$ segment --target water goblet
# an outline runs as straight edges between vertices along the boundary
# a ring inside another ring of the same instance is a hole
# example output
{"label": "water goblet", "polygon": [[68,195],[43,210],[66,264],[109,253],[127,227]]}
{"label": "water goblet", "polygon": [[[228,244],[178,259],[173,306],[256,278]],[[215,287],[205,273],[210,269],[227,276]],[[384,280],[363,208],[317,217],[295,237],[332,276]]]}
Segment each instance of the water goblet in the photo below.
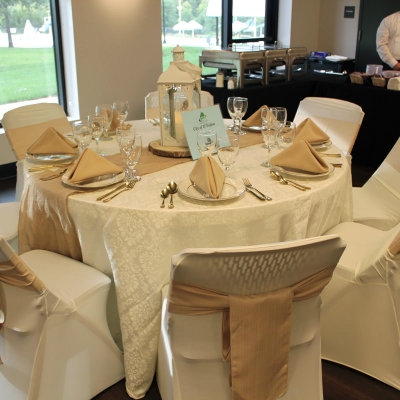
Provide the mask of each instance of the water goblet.
{"label": "water goblet", "polygon": [[99,150],[99,140],[103,132],[104,128],[104,120],[103,116],[99,115],[95,115],[93,114],[88,116],[88,121],[89,129],[92,135],[96,142],[96,152],[100,155],[104,156],[104,154],[101,154]]}
{"label": "water goblet", "polygon": [[114,101],[112,107],[113,111],[116,111],[117,115],[117,118],[120,123],[120,125],[121,127],[123,123],[126,119],[128,114],[129,105],[128,101]]}
{"label": "water goblet", "polygon": [[79,150],[81,154],[89,145],[92,139],[92,134],[89,128],[89,126],[88,122],[84,121],[74,121],[72,124],[72,131],[74,139],[78,145]]}
{"label": "water goblet", "polygon": [[291,146],[293,142],[296,135],[296,125],[294,122],[290,121],[286,121],[282,128],[280,128],[277,134],[277,139],[279,148],[284,150],[285,149]]}
{"label": "water goblet", "polygon": [[238,129],[237,126],[237,120],[236,113],[234,107],[234,101],[236,97],[228,97],[227,102],[227,109],[229,114],[232,119],[233,123],[233,125],[229,126],[229,129],[233,129],[233,130],[236,134]]}
{"label": "water goblet", "polygon": [[235,134],[228,134],[228,138],[223,138],[217,137],[217,154],[219,159],[221,163],[225,168],[226,177],[230,178],[230,169],[234,164],[239,151],[239,137]]}
{"label": "water goblet", "polygon": [[210,130],[206,130],[204,131],[199,131],[197,135],[197,145],[200,152],[203,156],[205,156],[212,155],[215,151],[217,139],[217,135],[216,131]]}
{"label": "water goblet", "polygon": [[141,178],[135,175],[137,174],[135,168],[140,158],[142,151],[142,140],[141,135],[135,133],[133,126],[129,130],[117,128],[118,142],[120,150],[120,153],[125,164],[126,164],[125,173],[125,180],[128,181],[135,179],[139,180]]}
{"label": "water goblet", "polygon": [[[270,110],[271,112],[275,117],[279,124],[277,134],[278,136],[279,130],[280,129],[282,129],[287,119],[287,109],[283,107],[271,107]],[[277,138],[276,137],[275,144],[276,145],[278,145],[277,140]]]}
{"label": "water goblet", "polygon": [[96,105],[95,112],[96,115],[102,115],[105,121],[104,128],[104,132],[100,139],[102,141],[108,141],[113,139],[109,136],[109,129],[112,122],[113,116],[113,110],[112,105],[108,104],[98,104],[100,105]]}
{"label": "water goblet", "polygon": [[278,128],[278,124],[276,120],[271,118],[264,123],[264,120],[261,127],[261,131],[264,142],[268,150],[268,153],[267,160],[262,163],[261,162],[261,166],[268,167],[270,167],[270,155],[271,149],[273,146],[275,142],[275,138],[276,132]]}
{"label": "water goblet", "polygon": [[248,106],[248,99],[243,97],[236,97],[234,100],[233,105],[238,123],[238,132],[234,132],[240,135],[244,135],[247,133],[244,131],[242,131],[242,119],[245,114],[246,114]]}

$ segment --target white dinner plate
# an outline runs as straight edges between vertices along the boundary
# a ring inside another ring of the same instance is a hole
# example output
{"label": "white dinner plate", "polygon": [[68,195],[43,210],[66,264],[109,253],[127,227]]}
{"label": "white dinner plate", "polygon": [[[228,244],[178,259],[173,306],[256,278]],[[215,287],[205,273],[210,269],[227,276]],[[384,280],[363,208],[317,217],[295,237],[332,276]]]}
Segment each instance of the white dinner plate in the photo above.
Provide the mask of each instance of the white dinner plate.
{"label": "white dinner plate", "polygon": [[328,175],[332,172],[334,171],[334,167],[332,164],[328,164],[328,171],[324,173],[317,174],[304,172],[304,171],[301,172],[297,170],[293,170],[287,169],[283,167],[272,165],[271,164],[271,169],[283,174],[289,175],[298,178],[303,178],[310,179],[323,177]]}
{"label": "white dinner plate", "polygon": [[220,198],[212,198],[204,196],[204,192],[200,189],[195,187],[189,177],[183,181],[179,183],[178,188],[179,193],[186,197],[197,200],[204,201],[212,202],[229,200],[236,198],[240,196],[245,192],[245,188],[244,184],[238,181],[229,178],[225,178],[225,181]]}
{"label": "white dinner plate", "polygon": [[98,177],[88,180],[88,183],[84,183],[78,184],[79,183],[68,182],[69,173],[64,174],[62,177],[62,182],[66,185],[73,188],[83,189],[87,189],[100,188],[106,187],[122,181],[126,173],[122,172],[118,174],[112,174]]}
{"label": "white dinner plate", "polygon": [[29,162],[34,163],[46,164],[50,163],[51,164],[61,162],[65,163],[66,162],[72,161],[77,158],[78,158],[79,154],[62,154],[40,155],[30,154],[26,153],[26,158]]}
{"label": "white dinner plate", "polygon": [[332,145],[332,141],[330,140],[329,140],[325,142],[313,143],[311,145],[314,149],[319,150],[323,150],[328,148]]}

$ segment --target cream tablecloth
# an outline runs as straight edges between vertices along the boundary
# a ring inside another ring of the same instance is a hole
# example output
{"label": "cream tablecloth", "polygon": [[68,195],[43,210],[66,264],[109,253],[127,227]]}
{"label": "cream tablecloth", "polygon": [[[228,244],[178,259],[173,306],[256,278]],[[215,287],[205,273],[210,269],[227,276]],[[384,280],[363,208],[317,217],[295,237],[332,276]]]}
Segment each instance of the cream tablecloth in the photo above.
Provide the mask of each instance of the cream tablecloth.
{"label": "cream tablecloth", "polygon": [[[70,196],[68,200],[68,210],[78,232],[84,262],[114,277],[115,282],[125,362],[127,393],[134,398],[142,398],[152,382],[155,370],[160,322],[161,300],[161,289],[169,280],[170,262],[171,256],[188,247],[208,247],[250,245],[299,239],[321,235],[336,224],[352,220],[351,172],[345,158],[340,159],[344,167],[335,169],[329,176],[301,181],[313,189],[303,192],[290,186],[284,186],[270,178],[268,169],[260,166],[268,151],[261,144],[241,149],[231,173],[232,178],[239,180],[246,177],[263,192],[274,199],[269,202],[263,202],[247,193],[237,199],[219,202],[208,202],[192,200],[180,195],[174,196],[175,209],[160,208],[161,201],[160,192],[171,180],[180,182],[187,178],[195,162],[190,162],[144,176],[134,189],[119,196],[108,203],[95,202],[101,192],[91,192]],[[145,145],[159,136],[159,127],[152,127],[148,121],[132,121],[138,132],[142,134]],[[109,155],[117,150],[115,140],[111,142],[100,142],[101,149]],[[333,145],[329,151],[339,152]],[[337,158],[331,162],[339,162]]]}

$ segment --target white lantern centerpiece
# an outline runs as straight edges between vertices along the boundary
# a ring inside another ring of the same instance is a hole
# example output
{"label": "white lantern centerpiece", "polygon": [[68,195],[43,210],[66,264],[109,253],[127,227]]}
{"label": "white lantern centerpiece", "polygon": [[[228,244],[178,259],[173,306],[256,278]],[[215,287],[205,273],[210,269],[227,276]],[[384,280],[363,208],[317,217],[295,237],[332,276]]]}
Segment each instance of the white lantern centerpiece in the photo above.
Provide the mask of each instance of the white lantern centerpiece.
{"label": "white lantern centerpiece", "polygon": [[182,112],[201,108],[201,68],[189,62],[184,60],[184,49],[178,45],[173,50],[173,60],[167,70],[161,74],[157,82],[159,101],[161,136],[161,145],[167,147],[189,147],[183,125]]}

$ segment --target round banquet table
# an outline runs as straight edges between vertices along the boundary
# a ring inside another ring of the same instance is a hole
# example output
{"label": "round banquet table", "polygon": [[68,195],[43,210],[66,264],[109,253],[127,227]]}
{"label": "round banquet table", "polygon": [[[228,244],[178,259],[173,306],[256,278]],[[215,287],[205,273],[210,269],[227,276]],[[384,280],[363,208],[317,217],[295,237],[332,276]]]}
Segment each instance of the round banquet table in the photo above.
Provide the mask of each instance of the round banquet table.
{"label": "round banquet table", "polygon": [[[181,182],[187,178],[194,165],[192,161],[143,176],[133,189],[124,193],[107,203],[95,201],[102,192],[96,191],[71,195],[68,199],[68,213],[78,233],[84,262],[114,277],[126,372],[126,390],[132,398],[142,398],[151,384],[155,371],[160,324],[161,302],[161,288],[169,282],[170,262],[171,256],[186,248],[244,246],[300,239],[322,235],[325,231],[338,224],[352,219],[351,171],[345,157],[324,160],[343,164],[341,168],[336,168],[327,176],[298,181],[312,188],[304,192],[290,186],[285,186],[270,178],[269,169],[259,165],[266,159],[267,150],[262,147],[262,139],[260,134],[260,144],[241,149],[231,172],[232,179],[240,181],[246,176],[253,185],[272,198],[272,201],[261,201],[247,192],[235,199],[222,201],[203,201],[191,199],[180,194],[174,195],[174,209],[160,208],[161,202],[160,192],[171,181]],[[144,148],[150,142],[159,138],[159,126],[153,126],[147,121],[131,121],[137,132],[142,134]],[[118,151],[116,140],[100,143],[100,149],[108,155]],[[333,144],[328,152],[340,152]],[[278,150],[272,149],[272,156]]]}

